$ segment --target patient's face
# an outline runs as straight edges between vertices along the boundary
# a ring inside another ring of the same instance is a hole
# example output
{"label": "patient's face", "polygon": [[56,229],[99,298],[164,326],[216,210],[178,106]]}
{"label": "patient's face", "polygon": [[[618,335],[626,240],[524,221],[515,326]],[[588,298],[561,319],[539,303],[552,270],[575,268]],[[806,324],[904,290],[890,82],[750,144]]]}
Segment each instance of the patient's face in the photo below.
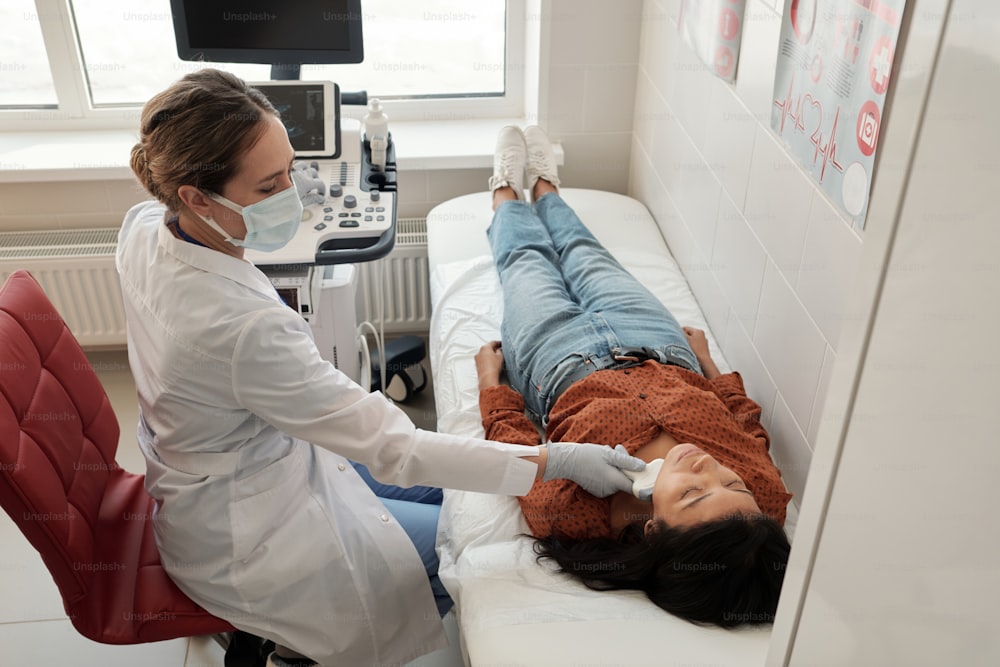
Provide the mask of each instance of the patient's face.
{"label": "patient's face", "polygon": [[677,444],[668,451],[656,480],[652,496],[654,517],[662,520],[672,526],[689,526],[735,514],[757,514],[762,513],[751,493],[739,475],[718,463],[714,458],[692,444]]}

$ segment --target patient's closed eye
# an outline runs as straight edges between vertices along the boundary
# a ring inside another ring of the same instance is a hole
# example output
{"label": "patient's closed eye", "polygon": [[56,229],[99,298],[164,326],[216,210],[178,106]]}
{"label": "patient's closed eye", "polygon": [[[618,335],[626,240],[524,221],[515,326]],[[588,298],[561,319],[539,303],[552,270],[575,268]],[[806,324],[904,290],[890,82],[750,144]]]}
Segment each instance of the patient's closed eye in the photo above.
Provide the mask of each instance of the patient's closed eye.
{"label": "patient's closed eye", "polygon": [[682,501],[690,492],[699,490],[699,488],[697,487],[692,487],[685,490],[680,497]]}
{"label": "patient's closed eye", "polygon": [[742,479],[736,479],[726,484],[725,487],[736,492],[746,493],[753,497],[755,497],[753,493]]}

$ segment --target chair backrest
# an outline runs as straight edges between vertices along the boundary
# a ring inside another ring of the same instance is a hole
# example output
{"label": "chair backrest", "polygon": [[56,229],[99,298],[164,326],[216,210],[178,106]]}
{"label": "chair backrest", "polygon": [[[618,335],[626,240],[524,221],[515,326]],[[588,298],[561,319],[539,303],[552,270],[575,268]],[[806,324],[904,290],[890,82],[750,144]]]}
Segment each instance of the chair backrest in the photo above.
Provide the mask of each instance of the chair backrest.
{"label": "chair backrest", "polygon": [[233,625],[208,613],[183,593],[163,569],[149,521],[154,503],[143,487],[144,477],[119,468],[115,461],[120,426],[108,398],[80,346],[38,284],[26,271],[15,271],[0,290],[0,503],[43,559],[60,592],[67,614],[78,632],[97,642],[126,644],[232,631]]}
{"label": "chair backrest", "polygon": [[39,285],[27,271],[14,271],[0,290],[0,503],[41,555],[68,607],[86,594],[91,573],[78,565],[92,561],[94,550],[94,530],[108,479],[114,467],[119,435],[118,422],[100,381],[73,335]]}

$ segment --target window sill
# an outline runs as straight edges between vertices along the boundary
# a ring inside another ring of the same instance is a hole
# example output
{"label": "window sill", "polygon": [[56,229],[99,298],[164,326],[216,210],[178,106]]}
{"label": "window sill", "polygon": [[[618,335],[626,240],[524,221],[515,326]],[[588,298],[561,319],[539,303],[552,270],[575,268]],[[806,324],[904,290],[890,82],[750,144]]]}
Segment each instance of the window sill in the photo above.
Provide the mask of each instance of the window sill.
{"label": "window sill", "polygon": [[[0,183],[88,181],[93,180],[130,180],[134,178],[129,165],[129,154],[137,138],[134,130],[101,130],[84,132],[70,131],[0,133]],[[497,132],[505,124],[524,125],[523,119],[483,119],[477,120],[413,122],[407,121],[391,123],[390,130],[397,147],[397,169],[410,171],[481,168],[491,168]],[[554,147],[558,163],[562,165],[564,156],[561,146],[556,143]]]}

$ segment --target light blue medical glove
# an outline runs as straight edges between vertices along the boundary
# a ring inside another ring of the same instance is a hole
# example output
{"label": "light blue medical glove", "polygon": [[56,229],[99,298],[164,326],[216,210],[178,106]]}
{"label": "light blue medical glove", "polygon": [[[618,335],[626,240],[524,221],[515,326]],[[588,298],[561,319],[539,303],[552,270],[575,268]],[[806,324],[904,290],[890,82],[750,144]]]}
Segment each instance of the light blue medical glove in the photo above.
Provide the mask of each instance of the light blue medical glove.
{"label": "light blue medical glove", "polygon": [[645,462],[628,454],[623,445],[619,445],[613,449],[605,445],[568,443],[551,443],[547,445],[548,455],[543,481],[560,478],[572,480],[596,497],[603,498],[619,491],[631,493],[632,481],[621,471],[626,470],[638,472],[645,468]]}
{"label": "light blue medical glove", "polygon": [[326,196],[326,185],[319,177],[319,171],[305,162],[295,162],[292,168],[291,177],[304,207],[325,202]]}

